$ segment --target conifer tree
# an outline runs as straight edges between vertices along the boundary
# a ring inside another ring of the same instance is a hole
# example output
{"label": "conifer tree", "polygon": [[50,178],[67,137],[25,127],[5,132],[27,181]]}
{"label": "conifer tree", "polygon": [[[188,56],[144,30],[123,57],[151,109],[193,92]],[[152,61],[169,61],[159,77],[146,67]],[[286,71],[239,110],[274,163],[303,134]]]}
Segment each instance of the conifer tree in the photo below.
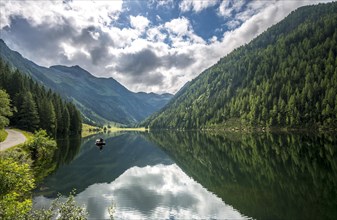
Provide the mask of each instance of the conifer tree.
{"label": "conifer tree", "polygon": [[18,127],[28,131],[34,131],[38,129],[40,120],[39,117],[36,104],[31,93],[32,92],[27,92],[24,97],[21,105],[18,110]]}
{"label": "conifer tree", "polygon": [[54,136],[56,133],[56,116],[53,104],[47,98],[43,98],[40,102],[38,107],[39,111],[40,123],[40,128],[44,129],[50,134]]}

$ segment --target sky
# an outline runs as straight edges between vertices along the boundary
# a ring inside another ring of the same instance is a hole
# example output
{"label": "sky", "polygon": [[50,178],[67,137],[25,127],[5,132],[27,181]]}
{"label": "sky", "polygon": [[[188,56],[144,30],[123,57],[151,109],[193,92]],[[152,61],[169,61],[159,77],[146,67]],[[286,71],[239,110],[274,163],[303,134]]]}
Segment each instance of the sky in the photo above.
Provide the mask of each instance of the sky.
{"label": "sky", "polygon": [[42,66],[62,65],[71,66],[78,65],[98,77],[112,77],[130,90],[135,92],[176,93],[187,82],[198,76],[202,71],[215,64],[220,58],[225,56],[234,49],[249,42],[268,28],[285,18],[290,12],[301,6],[327,2],[331,0],[202,0],[95,0],[0,0],[0,36],[11,49],[17,51],[30,60]]}

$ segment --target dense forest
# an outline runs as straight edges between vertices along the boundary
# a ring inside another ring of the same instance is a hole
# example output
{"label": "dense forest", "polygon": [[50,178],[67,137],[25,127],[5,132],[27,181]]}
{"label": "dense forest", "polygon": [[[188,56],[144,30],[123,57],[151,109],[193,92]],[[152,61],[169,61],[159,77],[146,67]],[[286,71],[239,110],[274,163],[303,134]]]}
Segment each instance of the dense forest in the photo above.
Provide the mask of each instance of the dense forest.
{"label": "dense forest", "polygon": [[12,115],[10,118],[10,126],[14,126],[29,131],[34,131],[40,129],[47,130],[48,134],[54,137],[80,133],[82,126],[82,121],[80,113],[72,103],[66,102],[58,95],[50,90],[47,91],[44,87],[31,79],[31,78],[17,70],[12,70],[9,66],[0,59],[0,90],[4,90],[8,94],[11,101]]}
{"label": "dense forest", "polygon": [[206,70],[175,96],[165,108],[145,121],[144,125],[153,128],[203,128],[236,126],[255,127],[288,127],[297,128],[301,127],[337,129],[337,123],[337,2],[303,7],[293,12],[281,22],[275,25],[246,45],[242,46],[223,58],[215,65]]}

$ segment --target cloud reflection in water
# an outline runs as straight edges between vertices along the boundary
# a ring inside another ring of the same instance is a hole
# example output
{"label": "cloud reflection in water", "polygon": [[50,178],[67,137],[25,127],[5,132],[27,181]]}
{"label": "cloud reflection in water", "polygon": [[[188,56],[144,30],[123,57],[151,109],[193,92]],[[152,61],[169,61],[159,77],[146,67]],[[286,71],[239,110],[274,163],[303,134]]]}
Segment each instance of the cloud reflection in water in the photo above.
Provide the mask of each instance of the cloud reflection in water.
{"label": "cloud reflection in water", "polygon": [[[176,164],[168,165],[159,164],[155,166],[137,167],[132,167],[125,172],[114,181],[110,183],[93,184],[84,191],[76,195],[76,201],[87,208],[89,214],[89,218],[98,219],[104,219],[109,218],[108,211],[108,207],[114,202],[116,206],[115,214],[114,215],[115,219],[208,219],[212,218],[219,219],[248,219],[230,206],[225,204],[220,198],[209,192],[199,184],[185,174]],[[50,200],[41,196],[33,200],[37,203],[35,207],[40,207]]]}

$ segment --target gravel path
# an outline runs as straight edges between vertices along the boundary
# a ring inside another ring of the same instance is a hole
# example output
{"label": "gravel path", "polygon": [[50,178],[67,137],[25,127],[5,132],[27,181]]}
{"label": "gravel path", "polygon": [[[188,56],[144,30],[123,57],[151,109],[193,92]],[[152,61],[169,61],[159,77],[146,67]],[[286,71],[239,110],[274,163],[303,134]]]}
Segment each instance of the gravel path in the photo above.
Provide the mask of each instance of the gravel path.
{"label": "gravel path", "polygon": [[16,131],[12,129],[5,129],[8,134],[8,135],[5,141],[4,142],[0,142],[0,151],[3,151],[9,148],[14,146],[25,142],[26,141],[26,137],[20,132]]}

